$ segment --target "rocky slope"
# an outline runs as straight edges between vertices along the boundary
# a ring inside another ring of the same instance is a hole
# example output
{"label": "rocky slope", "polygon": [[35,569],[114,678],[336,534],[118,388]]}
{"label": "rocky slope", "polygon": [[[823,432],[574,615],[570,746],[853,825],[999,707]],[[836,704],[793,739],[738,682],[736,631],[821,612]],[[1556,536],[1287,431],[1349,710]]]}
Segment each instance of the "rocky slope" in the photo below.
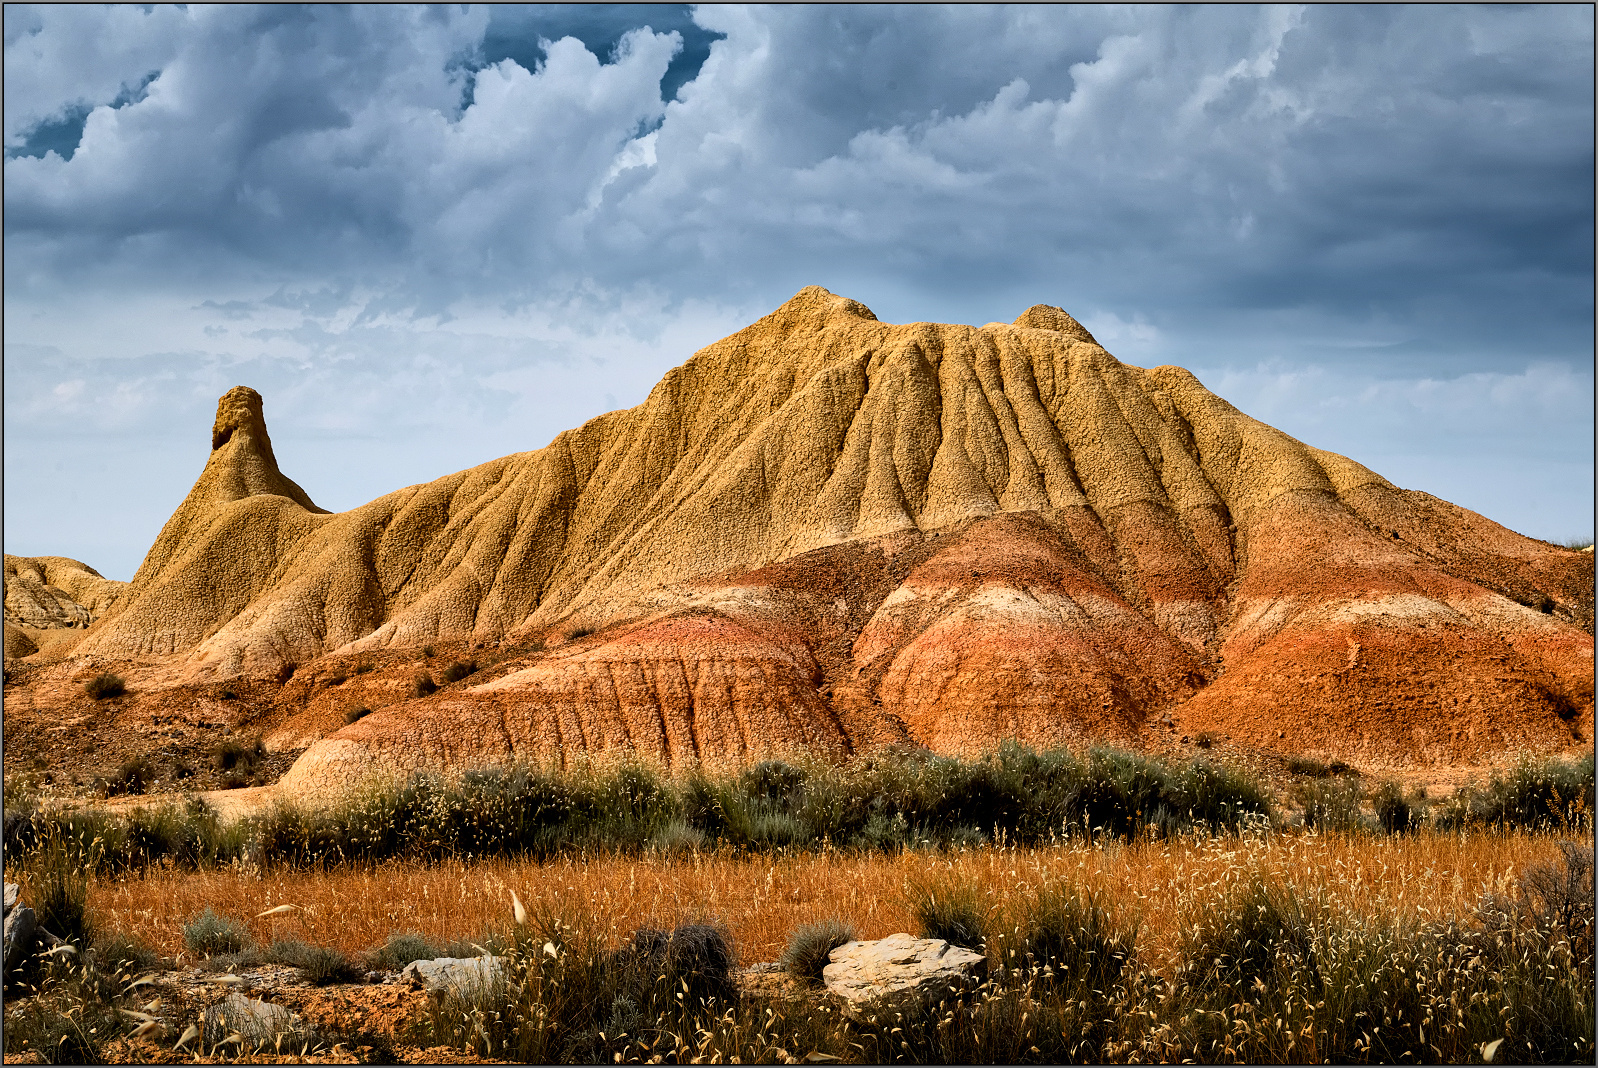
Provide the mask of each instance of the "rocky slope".
{"label": "rocky slope", "polygon": [[[276,680],[322,712],[281,719],[282,744],[316,741],[284,782],[307,794],[409,768],[632,751],[678,763],[800,748],[841,754],[892,741],[969,752],[1013,736],[1037,745],[1105,740],[1135,746],[1201,730],[1264,749],[1425,764],[1579,745],[1592,732],[1593,557],[1526,538],[1449,503],[1395,486],[1349,459],[1309,447],[1237,411],[1180,368],[1122,365],[1062,310],[1037,305],[1010,325],[883,324],[861,305],[811,286],[761,321],[703,350],[666,376],[641,406],[601,416],[536,451],[513,455],[331,515],[276,469],[258,395],[242,386],[221,399],[208,465],[125,591],[110,601],[57,672],[127,663],[146,691],[204,691],[234,680]],[[430,696],[413,696],[407,681],[360,691],[376,712],[344,727],[314,683],[434,642],[493,666]]]}

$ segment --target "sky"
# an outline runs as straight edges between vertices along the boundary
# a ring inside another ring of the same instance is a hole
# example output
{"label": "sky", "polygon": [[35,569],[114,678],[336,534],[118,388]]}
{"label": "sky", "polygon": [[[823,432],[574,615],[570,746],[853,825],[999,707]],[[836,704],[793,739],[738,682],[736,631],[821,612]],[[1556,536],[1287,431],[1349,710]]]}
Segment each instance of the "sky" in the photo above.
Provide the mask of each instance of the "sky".
{"label": "sky", "polygon": [[71,556],[127,580],[205,465],[217,397],[239,383],[260,391],[280,468],[334,512],[512,452],[538,448],[591,416],[640,403],[664,372],[814,283],[866,303],[884,322],[1008,322],[1035,303],[1063,306],[1126,363],[1187,366],[1216,394],[1294,436],[1536,537],[1560,540],[1593,534],[1594,16],[1591,6],[964,6],[112,7],[4,7],[4,541],[7,554]]}

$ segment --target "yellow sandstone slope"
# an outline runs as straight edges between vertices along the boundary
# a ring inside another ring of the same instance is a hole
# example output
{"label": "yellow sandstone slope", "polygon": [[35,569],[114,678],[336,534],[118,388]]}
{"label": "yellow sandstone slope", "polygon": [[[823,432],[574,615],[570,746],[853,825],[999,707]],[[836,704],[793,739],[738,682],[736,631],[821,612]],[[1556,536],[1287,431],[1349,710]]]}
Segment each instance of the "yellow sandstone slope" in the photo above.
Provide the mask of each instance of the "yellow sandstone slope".
{"label": "yellow sandstone slope", "polygon": [[[107,660],[170,657],[173,683],[288,675],[319,657],[441,640],[518,643],[599,627],[599,636],[531,657],[521,670],[378,711],[310,751],[290,780],[333,783],[372,769],[631,748],[676,761],[798,747],[844,750],[895,739],[970,750],[1012,735],[1041,743],[1099,737],[1134,742],[1171,717],[1268,745],[1364,745],[1447,758],[1483,748],[1568,741],[1591,717],[1592,558],[1522,537],[1447,502],[1398,488],[1349,459],[1308,447],[1232,408],[1180,368],[1122,365],[1062,310],[1037,305],[1010,325],[881,324],[864,306],[813,287],[669,373],[638,408],[602,415],[536,451],[512,455],[331,516],[276,470],[257,395],[241,386],[222,398],[208,466],[126,590],[75,651]],[[1419,648],[1439,677],[1407,683]]]}

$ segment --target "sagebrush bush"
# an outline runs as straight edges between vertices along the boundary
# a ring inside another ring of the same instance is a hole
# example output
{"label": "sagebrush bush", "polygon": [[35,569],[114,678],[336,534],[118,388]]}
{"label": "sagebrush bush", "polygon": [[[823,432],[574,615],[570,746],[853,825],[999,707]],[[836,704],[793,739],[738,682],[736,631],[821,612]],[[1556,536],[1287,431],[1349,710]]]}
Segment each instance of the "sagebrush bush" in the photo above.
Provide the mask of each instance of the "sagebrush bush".
{"label": "sagebrush bush", "polygon": [[1381,784],[1370,798],[1378,824],[1385,833],[1392,834],[1408,833],[1419,828],[1425,819],[1425,799],[1424,788],[1406,795],[1397,783],[1389,781]]}
{"label": "sagebrush bush", "polygon": [[830,951],[858,939],[854,926],[840,919],[832,918],[815,923],[799,925],[790,935],[779,962],[788,973],[796,978],[813,983],[820,983],[825,966],[830,962]]}
{"label": "sagebrush bush", "polygon": [[[482,769],[448,777],[428,772],[359,793],[336,807],[312,811],[284,805],[224,827],[202,807],[191,813],[169,807],[126,818],[85,812],[44,816],[41,825],[62,826],[76,842],[104,841],[97,864],[128,871],[168,856],[187,867],[247,859],[253,863],[315,866],[407,856],[549,855],[578,850],[686,852],[723,847],[761,852],[828,847],[854,850],[955,849],[978,846],[990,839],[1025,846],[1072,837],[1171,835],[1193,827],[1229,832],[1270,814],[1270,799],[1262,786],[1233,769],[1205,761],[1167,764],[1133,754],[1094,748],[1083,759],[1062,750],[1036,751],[1010,742],[980,759],[967,760],[910,750],[875,753],[842,768],[816,760],[768,761],[727,778],[712,778],[700,768],[670,780],[653,766],[641,764],[553,771],[523,766]],[[218,747],[214,760],[241,778],[265,754],[258,741],[246,744],[229,739]]]}
{"label": "sagebrush bush", "polygon": [[444,955],[438,946],[417,932],[402,932],[390,935],[382,947],[372,951],[367,955],[367,962],[373,970],[396,971],[417,960],[432,960]]}
{"label": "sagebrush bush", "polygon": [[213,762],[218,769],[224,771],[234,771],[244,775],[253,772],[265,756],[264,743],[257,737],[248,742],[243,742],[229,737],[217,743],[212,752]]}
{"label": "sagebrush bush", "polygon": [[426,697],[438,691],[439,686],[427,673],[418,673],[414,678],[411,690],[411,697],[416,698]]}
{"label": "sagebrush bush", "polygon": [[1572,830],[1591,826],[1594,803],[1594,755],[1589,753],[1575,760],[1525,758],[1506,774],[1494,773],[1487,784],[1459,789],[1443,808],[1437,822],[1446,830],[1477,826],[1534,830]]}
{"label": "sagebrush bush", "polygon": [[119,697],[126,693],[125,679],[110,671],[104,671],[88,680],[84,685],[84,690],[92,699],[97,701]]}
{"label": "sagebrush bush", "polygon": [[1331,780],[1317,780],[1295,784],[1290,791],[1290,797],[1302,810],[1303,825],[1307,828],[1344,833],[1353,833],[1366,829],[1366,822],[1361,813],[1361,788],[1358,778],[1339,777]]}
{"label": "sagebrush bush", "polygon": [[189,951],[206,956],[237,953],[244,951],[252,941],[246,929],[236,921],[218,914],[208,905],[204,910],[182,928],[184,942]]}
{"label": "sagebrush bush", "polygon": [[315,987],[354,981],[360,974],[355,964],[338,950],[329,947],[311,946],[298,939],[278,939],[263,953],[264,959],[298,968],[303,978]]}

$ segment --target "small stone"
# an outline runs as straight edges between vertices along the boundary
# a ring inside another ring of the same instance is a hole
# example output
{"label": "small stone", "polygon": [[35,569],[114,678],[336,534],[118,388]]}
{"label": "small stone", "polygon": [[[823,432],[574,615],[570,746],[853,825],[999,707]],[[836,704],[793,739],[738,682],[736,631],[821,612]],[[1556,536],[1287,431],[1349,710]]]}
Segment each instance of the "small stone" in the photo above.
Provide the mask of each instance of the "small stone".
{"label": "small stone", "polygon": [[8,915],[18,900],[19,890],[18,884],[10,883],[5,883],[3,894],[3,913]]}

